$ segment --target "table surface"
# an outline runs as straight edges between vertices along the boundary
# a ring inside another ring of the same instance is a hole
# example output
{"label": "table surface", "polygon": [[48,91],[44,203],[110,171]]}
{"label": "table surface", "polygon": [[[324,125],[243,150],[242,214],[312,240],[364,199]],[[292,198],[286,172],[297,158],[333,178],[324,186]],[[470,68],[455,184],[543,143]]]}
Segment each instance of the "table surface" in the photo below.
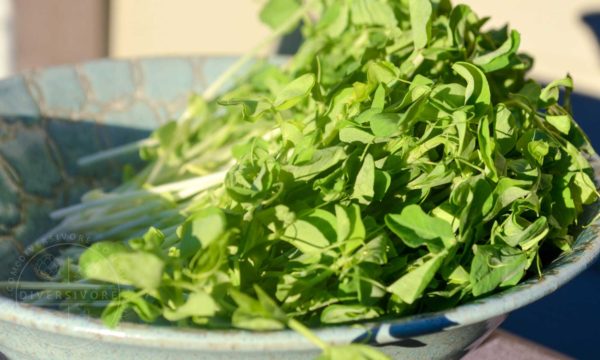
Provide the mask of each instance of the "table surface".
{"label": "table surface", "polygon": [[497,330],[478,348],[463,358],[463,360],[502,360],[506,359],[517,360],[562,360],[573,359],[568,356],[507,332],[501,330]]}
{"label": "table surface", "polygon": [[[501,330],[497,330],[478,348],[462,359],[465,360],[502,360],[506,359],[515,360],[570,360],[572,358],[554,351],[525,339]],[[0,360],[6,360],[6,357],[0,353]]]}

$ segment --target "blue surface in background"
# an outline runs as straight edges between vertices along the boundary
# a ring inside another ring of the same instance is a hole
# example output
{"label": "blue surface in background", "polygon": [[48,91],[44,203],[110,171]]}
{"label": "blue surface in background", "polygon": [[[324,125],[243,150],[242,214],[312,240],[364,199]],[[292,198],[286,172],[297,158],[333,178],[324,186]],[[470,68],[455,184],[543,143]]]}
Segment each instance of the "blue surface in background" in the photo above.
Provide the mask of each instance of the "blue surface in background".
{"label": "blue surface in background", "polygon": [[[600,358],[600,261],[597,261],[594,265],[569,283],[552,294],[535,303],[516,311],[511,314],[502,326],[504,329],[579,359],[596,359]],[[573,107],[574,117],[588,135],[596,150],[600,152],[600,98],[595,98],[579,94],[573,94]]]}

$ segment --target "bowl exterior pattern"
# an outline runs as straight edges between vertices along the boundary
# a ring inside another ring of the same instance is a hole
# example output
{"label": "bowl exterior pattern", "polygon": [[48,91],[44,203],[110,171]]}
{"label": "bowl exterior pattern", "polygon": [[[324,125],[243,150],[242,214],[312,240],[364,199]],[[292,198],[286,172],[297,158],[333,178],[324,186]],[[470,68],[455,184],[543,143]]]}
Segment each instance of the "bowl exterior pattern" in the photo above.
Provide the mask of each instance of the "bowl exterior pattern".
{"label": "bowl exterior pattern", "polygon": [[[289,334],[274,346],[269,341],[269,334],[262,335],[263,339],[252,343],[251,337],[242,340],[237,333],[230,340],[226,334],[220,343],[210,342],[200,349],[168,336],[142,342],[137,339],[105,340],[101,335],[94,339],[65,335],[61,330],[53,331],[39,330],[30,326],[10,324],[0,321],[0,331],[3,335],[0,345],[0,350],[10,359],[25,360],[54,359],[74,359],[81,358],[92,360],[115,359],[163,360],[174,359],[222,360],[243,359],[286,359],[295,360],[313,359],[319,355],[318,349],[312,347],[294,334]],[[505,319],[505,315],[486,321],[457,328],[409,338],[396,339],[393,343],[377,346],[379,350],[384,352],[394,359],[413,359],[417,360],[438,359],[460,359],[470,350],[474,348]],[[205,340],[203,333],[198,333],[195,342],[200,343]],[[364,330],[355,329],[349,333],[359,333]]]}
{"label": "bowl exterior pattern", "polygon": [[[76,162],[79,157],[146,137],[153,128],[178,115],[184,109],[190,93],[200,92],[236,59],[228,57],[214,58],[159,58],[135,60],[102,60],[78,65],[36,70],[0,81],[0,280],[17,281],[24,261],[20,254],[25,246],[55,224],[46,217],[51,209],[76,202],[83,192],[91,187],[110,186],[118,181],[123,162],[113,161],[91,168],[78,168]],[[124,358],[155,359],[308,359],[319,352],[304,339],[289,330],[262,334],[240,331],[210,331],[125,324],[114,330],[108,329],[96,320],[18,304],[10,298],[0,297],[0,349],[10,359],[69,359],[79,357],[89,359]],[[572,252],[555,261],[545,272],[543,278],[531,280],[497,295],[443,312],[412,317],[390,322],[326,328],[316,331],[323,339],[334,344],[368,343],[396,358],[425,359],[459,358],[476,346],[503,321],[507,313],[547,295],[583,270],[600,251],[599,226],[597,222],[581,233]],[[594,157],[593,161],[598,178],[600,161]]]}

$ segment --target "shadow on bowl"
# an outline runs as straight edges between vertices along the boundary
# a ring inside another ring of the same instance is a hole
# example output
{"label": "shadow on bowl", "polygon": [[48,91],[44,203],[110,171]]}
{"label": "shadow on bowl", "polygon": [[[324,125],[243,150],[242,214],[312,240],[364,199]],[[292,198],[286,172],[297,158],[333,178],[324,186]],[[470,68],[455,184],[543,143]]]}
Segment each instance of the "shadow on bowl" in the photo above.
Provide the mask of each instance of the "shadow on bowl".
{"label": "shadow on bowl", "polygon": [[[83,193],[92,188],[109,189],[117,185],[122,176],[124,162],[138,167],[142,164],[137,154],[120,159],[123,162],[109,161],[100,166],[78,167],[77,160],[82,156],[147,137],[150,131],[123,126],[101,125],[91,121],[49,118],[43,119],[27,117],[12,117],[0,119],[0,187],[3,191],[0,195],[0,242],[0,252],[5,260],[8,254],[23,250],[32,241],[57,224],[47,216],[51,210],[78,202]],[[0,266],[0,274],[7,274],[12,265],[7,261],[1,261]]]}

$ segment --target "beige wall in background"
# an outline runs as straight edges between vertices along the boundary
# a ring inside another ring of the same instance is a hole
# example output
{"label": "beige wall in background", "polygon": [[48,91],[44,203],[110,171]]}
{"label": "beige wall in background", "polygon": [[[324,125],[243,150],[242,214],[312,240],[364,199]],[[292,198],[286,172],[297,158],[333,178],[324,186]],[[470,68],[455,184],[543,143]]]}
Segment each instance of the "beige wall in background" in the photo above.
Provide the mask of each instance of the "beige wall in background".
{"label": "beige wall in background", "polygon": [[457,2],[469,4],[481,16],[491,16],[490,25],[499,26],[509,22],[513,28],[519,30],[522,35],[521,49],[535,57],[536,61],[532,75],[540,80],[547,81],[562,77],[568,72],[574,77],[576,88],[580,91],[590,93],[600,98],[600,45],[592,32],[585,24],[582,19],[583,14],[600,13],[600,0],[504,0],[500,1],[482,0],[462,0]]}
{"label": "beige wall in background", "polygon": [[[269,31],[256,19],[261,0],[111,0],[111,39],[110,54],[118,57],[163,54],[187,54],[192,53],[221,54],[225,53],[234,54],[248,50]],[[481,15],[492,15],[492,25],[499,25],[508,22],[522,33],[522,49],[536,57],[534,76],[545,81],[564,76],[568,71],[574,76],[578,89],[600,97],[600,51],[592,33],[581,20],[582,14],[593,11],[600,12],[600,0],[465,0],[456,2],[468,3]]]}
{"label": "beige wall in background", "polygon": [[10,74],[12,71],[14,60],[13,43],[13,28],[14,24],[13,17],[12,1],[0,1],[0,77],[4,77]]}
{"label": "beige wall in background", "polygon": [[238,54],[248,50],[269,33],[268,28],[260,23],[257,15],[263,1],[257,0],[111,0],[110,47],[110,55],[118,57],[125,57],[164,54],[172,55],[197,53],[212,54]]}

